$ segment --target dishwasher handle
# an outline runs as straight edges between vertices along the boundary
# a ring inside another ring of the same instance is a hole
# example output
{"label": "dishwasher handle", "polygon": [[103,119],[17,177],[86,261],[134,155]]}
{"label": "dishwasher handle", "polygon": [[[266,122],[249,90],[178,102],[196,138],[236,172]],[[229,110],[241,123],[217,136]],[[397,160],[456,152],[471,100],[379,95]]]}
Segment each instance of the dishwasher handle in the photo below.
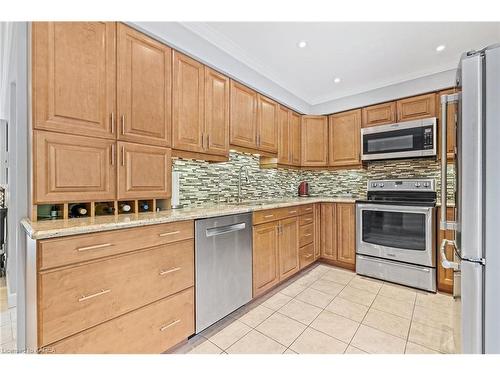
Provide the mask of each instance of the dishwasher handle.
{"label": "dishwasher handle", "polygon": [[219,227],[211,228],[206,229],[206,237],[211,237],[219,235],[237,231],[244,230],[246,227],[246,223],[242,222],[244,223],[240,223],[223,226]]}

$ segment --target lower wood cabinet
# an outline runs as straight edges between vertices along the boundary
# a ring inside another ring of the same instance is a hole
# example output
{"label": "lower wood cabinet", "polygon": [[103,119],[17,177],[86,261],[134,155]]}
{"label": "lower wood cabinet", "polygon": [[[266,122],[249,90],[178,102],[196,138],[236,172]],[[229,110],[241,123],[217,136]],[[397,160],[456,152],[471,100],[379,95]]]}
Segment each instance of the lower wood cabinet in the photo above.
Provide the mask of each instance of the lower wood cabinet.
{"label": "lower wood cabinet", "polygon": [[299,238],[298,221],[297,217],[287,218],[279,222],[278,238],[280,273],[280,280],[287,278],[295,273],[299,270],[299,251],[298,253],[299,245]]}
{"label": "lower wood cabinet", "polygon": [[[440,212],[441,211],[437,210],[436,224],[437,242],[436,247],[438,255],[437,262],[437,286],[438,290],[444,292],[451,293],[453,292],[454,278],[453,270],[443,268],[441,264],[441,258],[439,254],[441,243],[445,238],[452,240],[454,239],[454,231],[449,230],[445,231],[440,229]],[[452,207],[448,207],[446,212],[447,220],[450,221],[455,221],[455,208]],[[452,246],[447,246],[445,252],[448,260],[453,261],[454,257],[454,252]]]}
{"label": "lower wood cabinet", "polygon": [[256,225],[253,229],[253,296],[255,297],[263,293],[275,285],[279,282],[280,267],[279,262],[278,227],[278,222],[271,222],[269,223]]}
{"label": "lower wood cabinet", "polygon": [[321,232],[320,236],[321,258],[330,261],[334,264],[345,268],[354,269],[355,263],[355,204],[351,203],[321,203]]}

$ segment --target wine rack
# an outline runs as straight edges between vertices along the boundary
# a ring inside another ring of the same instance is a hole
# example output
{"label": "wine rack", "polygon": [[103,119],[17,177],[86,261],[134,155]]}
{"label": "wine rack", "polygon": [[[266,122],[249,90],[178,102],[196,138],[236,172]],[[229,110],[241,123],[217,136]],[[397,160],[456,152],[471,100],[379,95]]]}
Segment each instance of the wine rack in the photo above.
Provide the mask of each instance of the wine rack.
{"label": "wine rack", "polygon": [[[36,221],[60,219],[67,219],[71,220],[84,217],[90,218],[94,217],[128,215],[132,214],[137,215],[143,213],[150,213],[168,210],[171,208],[170,199],[138,199],[134,200],[104,201],[88,201],[60,203],[33,205],[31,216],[31,221]],[[76,205],[83,207],[87,212],[83,215],[76,217],[71,213],[71,208]],[[126,212],[119,208],[124,204],[130,206],[130,210]]]}

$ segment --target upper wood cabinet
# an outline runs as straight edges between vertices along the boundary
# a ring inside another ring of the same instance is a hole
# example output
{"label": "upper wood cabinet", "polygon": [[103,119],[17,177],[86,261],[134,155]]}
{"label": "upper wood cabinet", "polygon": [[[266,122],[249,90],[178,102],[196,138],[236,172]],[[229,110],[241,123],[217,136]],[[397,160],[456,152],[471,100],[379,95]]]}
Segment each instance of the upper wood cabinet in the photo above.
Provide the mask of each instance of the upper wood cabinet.
{"label": "upper wood cabinet", "polygon": [[171,84],[172,56],[171,49],[163,44],[119,22],[118,27],[117,50],[117,63],[118,79],[117,83],[119,124],[118,139],[133,142],[163,146],[171,146]]}
{"label": "upper wood cabinet", "polygon": [[253,296],[255,297],[263,293],[278,283],[280,274],[278,239],[278,222],[271,222],[264,224],[256,225],[253,229]]}
{"label": "upper wood cabinet", "polygon": [[430,94],[422,95],[408,98],[397,101],[397,122],[414,120],[423,118],[434,117],[436,116],[436,94],[432,93]]}
{"label": "upper wood cabinet", "polygon": [[172,114],[172,148],[187,151],[200,152],[204,152],[204,116],[205,74],[204,65],[176,51],[173,51],[173,91]]}
{"label": "upper wood cabinet", "polygon": [[205,105],[204,112],[205,126],[204,130],[205,134],[205,152],[212,154],[223,155],[228,155],[229,151],[229,133],[230,99],[230,82],[229,78],[205,66]]}
{"label": "upper wood cabinet", "polygon": [[289,123],[290,131],[290,142],[291,160],[291,164],[295,166],[300,166],[301,158],[301,116],[293,111],[290,111]]}
{"label": "upper wood cabinet", "polygon": [[297,217],[291,217],[293,218],[284,219],[279,222],[278,238],[279,248],[280,279],[284,279],[296,273],[299,269],[299,238],[298,221]]}
{"label": "upper wood cabinet", "polygon": [[[446,143],[447,147],[447,159],[450,161],[454,160],[455,156],[456,140],[456,129],[457,103],[447,103],[447,139]],[[457,92],[457,89],[449,89],[439,92],[436,96],[436,109],[438,121],[438,136],[437,153],[438,159],[442,158],[441,157],[441,148],[442,120],[440,106],[441,95],[449,95]]]}
{"label": "upper wood cabinet", "polygon": [[118,142],[118,156],[117,160],[118,166],[118,190],[117,199],[123,199],[152,198],[169,198],[171,195],[171,150],[167,148],[123,142]]}
{"label": "upper wood cabinet", "polygon": [[258,106],[257,112],[258,116],[257,127],[257,146],[259,150],[274,153],[278,153],[278,113],[279,105],[271,99],[259,94],[258,97]]}
{"label": "upper wood cabinet", "polygon": [[114,122],[116,115],[115,101],[116,95],[115,23],[109,22],[34,22],[32,29],[32,42],[33,128],[104,138],[114,138]]}
{"label": "upper wood cabinet", "polygon": [[104,200],[114,200],[116,195],[116,172],[115,141],[81,136],[42,131],[34,131],[33,142],[33,204],[48,203],[56,203],[73,201]]}
{"label": "upper wood cabinet", "polygon": [[231,79],[230,88],[231,103],[230,110],[230,144],[233,145],[257,150],[257,93],[249,88]]}
{"label": "upper wood cabinet", "polygon": [[300,137],[301,133],[301,120],[300,115],[284,107],[280,106],[278,112],[279,135],[278,150],[278,164],[287,165],[300,166],[300,145],[301,141]]}
{"label": "upper wood cabinet", "polygon": [[367,127],[379,125],[395,123],[396,121],[396,102],[389,102],[367,107],[362,109],[362,126]]}
{"label": "upper wood cabinet", "polygon": [[326,116],[302,116],[302,121],[301,154],[302,166],[328,166],[328,122]]}
{"label": "upper wood cabinet", "polygon": [[329,165],[334,167],[345,166],[357,166],[361,164],[360,153],[361,121],[361,109],[330,115],[329,118]]}

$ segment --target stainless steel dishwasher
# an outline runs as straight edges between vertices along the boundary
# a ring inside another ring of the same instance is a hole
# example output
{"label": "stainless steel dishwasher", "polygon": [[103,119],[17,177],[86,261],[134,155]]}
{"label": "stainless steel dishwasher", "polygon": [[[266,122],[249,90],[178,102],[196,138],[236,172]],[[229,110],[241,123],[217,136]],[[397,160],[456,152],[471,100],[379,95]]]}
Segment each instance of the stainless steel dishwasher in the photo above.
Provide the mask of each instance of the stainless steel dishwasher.
{"label": "stainless steel dishwasher", "polygon": [[248,302],[252,299],[252,213],[247,213],[199,220],[195,220],[195,232],[196,312],[196,333],[200,332]]}

